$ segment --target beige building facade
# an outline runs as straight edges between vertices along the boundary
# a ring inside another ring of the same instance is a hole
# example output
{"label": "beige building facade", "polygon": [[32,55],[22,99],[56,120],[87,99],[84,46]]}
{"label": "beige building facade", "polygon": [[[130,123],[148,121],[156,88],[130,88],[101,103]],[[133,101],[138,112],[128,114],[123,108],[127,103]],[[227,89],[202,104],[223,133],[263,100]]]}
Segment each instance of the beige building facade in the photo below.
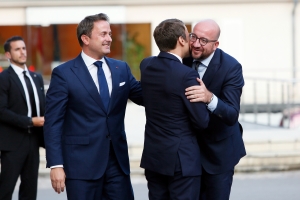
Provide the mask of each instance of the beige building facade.
{"label": "beige building facade", "polygon": [[[193,26],[197,21],[206,18],[211,18],[217,21],[221,27],[220,48],[229,53],[242,63],[245,77],[283,78],[284,79],[300,78],[300,13],[298,1],[294,0],[200,0],[89,0],[83,1],[59,0],[0,0],[0,26],[9,25],[36,25],[47,26],[50,24],[66,24],[70,23],[77,24],[84,16],[101,12],[108,14],[112,23],[151,23],[151,35],[156,25],[161,21],[167,18],[178,18]],[[152,37],[151,38],[151,55],[157,55],[159,51]]]}

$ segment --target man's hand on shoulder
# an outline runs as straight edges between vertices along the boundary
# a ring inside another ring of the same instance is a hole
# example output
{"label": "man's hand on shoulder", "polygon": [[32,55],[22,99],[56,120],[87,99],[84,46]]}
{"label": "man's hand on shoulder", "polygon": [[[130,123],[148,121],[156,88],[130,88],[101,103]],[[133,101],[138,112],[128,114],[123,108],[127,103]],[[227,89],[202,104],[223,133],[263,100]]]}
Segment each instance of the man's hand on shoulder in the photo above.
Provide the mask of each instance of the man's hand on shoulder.
{"label": "man's hand on shoulder", "polygon": [[56,193],[57,192],[59,195],[62,192],[64,192],[65,184],[65,176],[66,178],[64,170],[62,167],[57,167],[59,168],[52,168],[50,174],[51,182],[52,186]]}
{"label": "man's hand on shoulder", "polygon": [[197,78],[197,82],[198,81],[200,85],[192,86],[185,89],[185,94],[190,101],[191,102],[203,102],[207,104],[210,103],[211,99],[213,94],[208,90],[207,89],[205,85],[201,79]]}

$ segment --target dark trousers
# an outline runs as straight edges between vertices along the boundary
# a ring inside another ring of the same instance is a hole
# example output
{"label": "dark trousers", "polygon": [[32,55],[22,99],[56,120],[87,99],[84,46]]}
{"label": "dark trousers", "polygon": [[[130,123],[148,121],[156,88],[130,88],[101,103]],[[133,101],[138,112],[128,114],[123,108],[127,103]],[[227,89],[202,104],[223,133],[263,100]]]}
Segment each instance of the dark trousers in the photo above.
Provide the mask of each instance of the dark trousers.
{"label": "dark trousers", "polygon": [[201,176],[182,177],[182,174],[179,159],[178,157],[176,165],[174,176],[169,176],[160,174],[146,169],[145,171],[145,175],[148,182],[147,184],[149,192],[148,197],[149,195],[149,200],[194,200],[199,199],[200,190],[199,189],[201,186]]}
{"label": "dark trousers", "polygon": [[130,176],[124,174],[119,165],[111,144],[110,155],[107,167],[104,176],[99,179],[93,180],[86,180],[66,179],[66,186],[67,196],[69,200],[132,200],[134,199],[133,195],[133,191],[131,183]]}
{"label": "dark trousers", "polygon": [[1,163],[0,186],[0,200],[11,200],[14,189],[19,176],[21,181],[19,189],[19,200],[35,200],[37,195],[37,182],[38,178],[39,158],[39,151],[38,138],[32,134],[27,134],[21,144],[16,150],[12,151],[1,151]]}
{"label": "dark trousers", "polygon": [[228,171],[220,174],[209,174],[202,168],[201,189],[200,194],[201,192],[200,200],[229,200],[232,183],[234,173],[234,169]]}

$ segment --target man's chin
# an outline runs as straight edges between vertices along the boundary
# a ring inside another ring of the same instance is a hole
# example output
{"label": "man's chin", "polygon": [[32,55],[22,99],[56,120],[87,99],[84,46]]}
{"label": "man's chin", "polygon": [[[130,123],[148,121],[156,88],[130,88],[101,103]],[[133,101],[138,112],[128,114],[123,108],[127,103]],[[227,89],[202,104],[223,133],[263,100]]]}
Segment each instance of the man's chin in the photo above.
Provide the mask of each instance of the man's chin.
{"label": "man's chin", "polygon": [[193,58],[197,60],[200,59],[202,54],[196,54],[192,52],[191,55]]}
{"label": "man's chin", "polygon": [[105,50],[104,53],[106,55],[110,53],[110,50]]}

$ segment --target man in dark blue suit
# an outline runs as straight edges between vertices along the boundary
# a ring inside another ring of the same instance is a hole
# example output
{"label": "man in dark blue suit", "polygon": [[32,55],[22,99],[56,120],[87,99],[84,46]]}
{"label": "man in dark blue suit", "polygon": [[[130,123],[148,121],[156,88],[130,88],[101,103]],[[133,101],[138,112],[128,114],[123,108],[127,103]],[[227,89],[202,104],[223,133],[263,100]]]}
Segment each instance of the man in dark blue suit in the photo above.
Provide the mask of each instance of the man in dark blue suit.
{"label": "man in dark blue suit", "polygon": [[190,47],[192,58],[185,59],[183,63],[197,70],[202,80],[198,79],[200,86],[195,86],[188,88],[186,94],[192,102],[203,102],[208,104],[208,108],[211,112],[209,126],[204,131],[204,133],[198,134],[198,140],[201,151],[203,172],[202,176],[201,193],[201,200],[225,200],[229,199],[234,171],[235,166],[246,153],[242,137],[242,128],[238,121],[240,106],[240,99],[244,83],[241,64],[235,59],[218,48],[219,43],[218,39],[220,34],[220,29],[217,23],[212,20],[204,20],[199,22],[194,26],[193,31],[190,35]]}
{"label": "man in dark blue suit", "polygon": [[144,59],[140,64],[143,99],[146,113],[146,120],[144,148],[141,161],[141,167],[145,169],[145,175],[148,182],[149,196],[149,200],[168,200],[177,199],[194,200],[199,198],[199,190],[201,183],[201,163],[200,152],[195,133],[201,134],[201,130],[207,127],[209,119],[209,113],[204,103],[191,103],[185,96],[185,88],[198,84],[195,78],[199,77],[196,71],[182,64],[182,58],[189,55],[189,38],[187,29],[182,21],[175,19],[170,19],[162,22],[154,29],[154,39],[161,52],[156,56]]}
{"label": "man in dark blue suit", "polygon": [[58,193],[63,192],[66,185],[67,197],[71,200],[88,200],[103,199],[130,200],[134,199],[130,176],[128,149],[124,127],[124,116],[128,99],[138,104],[142,103],[140,83],[131,74],[129,66],[124,62],[106,57],[110,50],[110,46],[112,41],[110,25],[105,14],[102,13],[85,17],[79,24],[77,28],[77,35],[82,51],[76,58],[56,67],[53,71],[50,86],[46,96],[45,128],[44,132],[46,148],[47,167],[51,168],[51,180],[54,190]]}

